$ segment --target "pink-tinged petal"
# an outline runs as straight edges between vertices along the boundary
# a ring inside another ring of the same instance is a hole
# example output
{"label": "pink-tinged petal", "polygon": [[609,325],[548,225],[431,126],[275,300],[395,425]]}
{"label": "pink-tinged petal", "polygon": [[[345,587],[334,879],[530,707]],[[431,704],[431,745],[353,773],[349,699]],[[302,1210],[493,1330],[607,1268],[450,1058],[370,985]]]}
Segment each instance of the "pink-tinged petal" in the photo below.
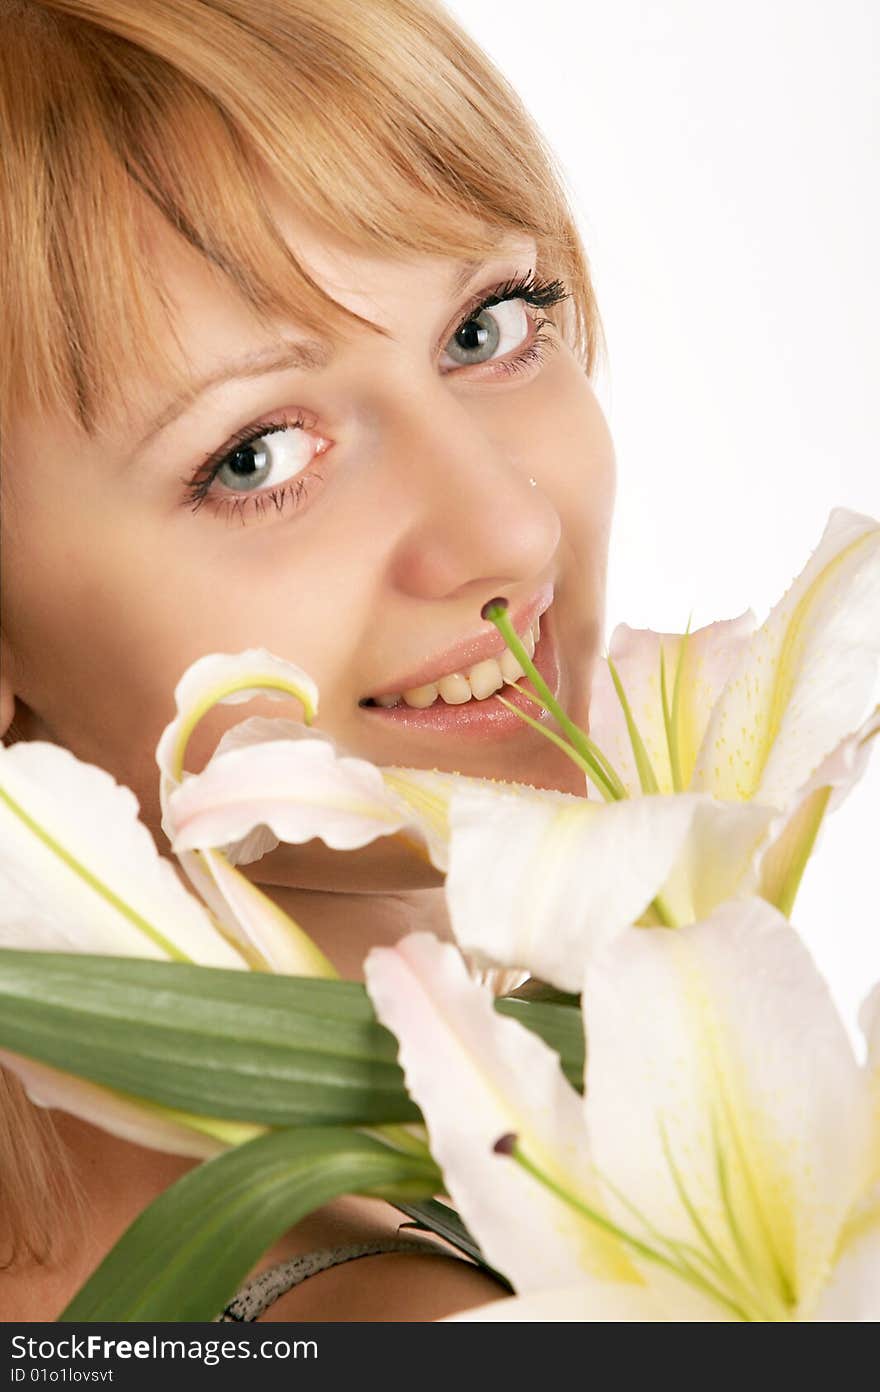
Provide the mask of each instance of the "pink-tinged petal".
{"label": "pink-tinged petal", "polygon": [[[226,1149],[228,1143],[188,1124],[185,1114],[138,1100],[125,1094],[64,1073],[16,1054],[0,1050],[0,1062],[19,1076],[31,1101],[40,1106],[68,1112],[91,1124],[133,1143],[169,1153],[202,1159],[211,1157]],[[206,1119],[198,1118],[200,1125],[206,1124]]]}
{"label": "pink-tinged petal", "polygon": [[762,900],[722,905],[708,920],[674,932],[633,930],[616,938],[588,967],[583,995],[588,1029],[586,1097],[589,1132],[598,1170],[616,1186],[619,1222],[624,1214],[639,1229],[623,1198],[665,1237],[707,1249],[681,1197],[684,1190],[725,1263],[736,1273],[753,1309],[774,1319],[814,1299],[825,1278],[845,1216],[862,1190],[870,1123],[868,1090],[828,991],[795,930]]}
{"label": "pink-tinged petal", "polygon": [[513,1158],[493,1152],[500,1136],[515,1132],[525,1153],[560,1186],[586,1204],[602,1207],[585,1139],[581,1099],[564,1078],[557,1055],[527,1029],[495,1013],[490,993],[470,980],[457,949],[421,932],[404,938],[395,949],[373,948],[365,961],[366,984],[379,1018],[397,1037],[408,1090],[423,1112],[433,1155],[441,1167],[449,1195],[489,1261],[522,1292],[576,1282],[584,1271],[619,1280],[639,1280],[617,1242],[530,1176]]}
{"label": "pink-tinged petal", "polygon": [[139,822],[137,798],[102,769],[82,762],[59,746],[34,740],[0,750],[0,825],[3,853],[0,863],[0,945],[33,950],[76,951],[186,960],[221,967],[244,968],[242,958],[216,929],[209,915],[179,880],[172,863],[160,856],[146,827]]}
{"label": "pink-tinged petal", "polygon": [[321,740],[336,748],[335,743],[330,735],[299,722],[283,717],[273,717],[251,716],[226,730],[218,742],[212,758],[233,750],[248,748],[261,744],[283,741],[310,740]]}
{"label": "pink-tinged petal", "polygon": [[449,811],[451,838],[446,890],[450,919],[459,945],[478,963],[524,969],[563,990],[579,991],[585,959],[598,945],[642,916],[682,854],[700,801],[687,795],[672,797],[652,796],[609,804],[591,802],[568,794],[507,785],[471,784],[453,792]]}
{"label": "pink-tinged petal", "polygon": [[880,527],[873,519],[839,509],[833,512],[820,543],[799,577],[751,639],[714,709],[696,764],[692,786],[725,799],[754,798],[784,811],[822,763],[867,718],[877,701],[880,666]]}
{"label": "pink-tinged petal", "polygon": [[235,866],[253,864],[277,848],[280,840],[264,825],[258,825],[238,841],[226,846],[224,853],[228,862]]}
{"label": "pink-tinged petal", "polygon": [[804,1316],[814,1322],[880,1322],[880,1183],[855,1210],[844,1234],[835,1268],[827,1285],[818,1300],[814,1311]]}
{"label": "pink-tinged petal", "polygon": [[168,798],[168,814],[175,829],[174,852],[221,847],[241,840],[256,827],[265,826],[282,841],[298,845],[317,837],[333,849],[350,850],[401,830],[409,820],[406,808],[386,787],[379,769],[365,760],[339,756],[332,744],[320,738],[255,744],[214,756],[201,774],[188,777]]}
{"label": "pink-tinged petal", "polygon": [[307,723],[313,719],[318,707],[318,689],[313,680],[299,667],[278,657],[264,649],[252,649],[236,654],[213,654],[200,658],[188,668],[175,689],[176,717],[164,730],[156,750],[156,759],[164,779],[176,783],[181,777],[181,761],[187,740],[201,717],[216,704],[235,704],[245,702],[257,696],[281,700],[297,699]]}
{"label": "pink-tinged petal", "polygon": [[[663,708],[661,681],[661,650],[664,658],[668,707],[671,716],[676,679],[681,660],[673,739],[678,756],[678,789],[688,788],[698,751],[714,705],[756,624],[751,610],[736,619],[714,623],[685,636],[634,629],[622,623],[613,632],[609,651],[662,793],[675,791],[676,787]],[[642,791],[624,713],[606,659],[597,663],[590,705],[590,735],[617,772],[630,796],[640,796]],[[597,797],[601,791],[588,779]]]}
{"label": "pink-tinged petal", "polygon": [[[312,728],[292,720],[281,718],[251,717],[225,732],[218,743],[213,758],[233,749],[249,747],[253,744],[285,739],[320,738],[331,739],[326,734],[318,735]],[[266,827],[261,825],[256,827],[238,842],[226,846],[225,855],[232,865],[241,865],[253,863],[276,848],[279,843],[278,838]],[[173,839],[173,827],[165,827],[169,840]]]}

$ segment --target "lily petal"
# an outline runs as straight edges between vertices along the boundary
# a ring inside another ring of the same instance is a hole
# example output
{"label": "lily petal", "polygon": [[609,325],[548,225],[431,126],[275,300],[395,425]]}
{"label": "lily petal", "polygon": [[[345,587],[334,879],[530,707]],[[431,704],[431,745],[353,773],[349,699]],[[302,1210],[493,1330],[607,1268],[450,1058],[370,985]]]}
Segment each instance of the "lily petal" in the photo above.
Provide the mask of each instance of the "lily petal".
{"label": "lily petal", "polygon": [[[319,736],[312,728],[291,720],[282,718],[252,717],[226,730],[218,743],[213,758],[231,749],[248,747],[253,744],[285,739],[329,737],[325,735]],[[252,863],[275,849],[279,843],[278,839],[264,824],[256,827],[238,842],[226,846],[225,853],[228,861],[235,866]]]}
{"label": "lily petal", "polygon": [[680,1299],[674,1307],[665,1304],[655,1289],[624,1283],[596,1280],[584,1276],[577,1285],[556,1289],[536,1291],[526,1295],[505,1298],[447,1317],[437,1322],[667,1322],[730,1322],[731,1318],[713,1304],[686,1287],[680,1286]]}
{"label": "lily petal", "polygon": [[812,1314],[812,1322],[880,1322],[880,1184],[859,1207],[848,1224],[837,1265]]}
{"label": "lily petal", "polygon": [[458,945],[479,963],[524,969],[565,991],[580,991],[585,957],[616,932],[638,920],[663,885],[684,848],[701,800],[687,795],[674,798],[653,796],[602,805],[565,793],[522,787],[502,790],[502,785],[471,784],[453,792],[449,812],[451,840],[445,897]]}
{"label": "lily petal", "polygon": [[423,1111],[433,1155],[442,1168],[450,1196],[491,1263],[523,1291],[577,1281],[584,1270],[616,1280],[639,1279],[614,1238],[575,1211],[507,1156],[492,1151],[499,1136],[513,1132],[530,1155],[561,1187],[585,1203],[602,1207],[587,1148],[580,1098],[563,1076],[557,1054],[529,1031],[495,1013],[490,993],[470,980],[458,950],[426,933],[406,936],[395,948],[373,948],[365,960],[365,979],[379,1019],[397,1035],[408,1089]]}
{"label": "lily petal", "polygon": [[867,1057],[869,1069],[880,1074],[880,982],[868,994],[859,1011],[859,1024],[867,1042]]}
{"label": "lily petal", "polygon": [[202,773],[188,777],[168,798],[168,811],[175,830],[173,845],[175,852],[224,846],[241,840],[256,827],[264,825],[283,842],[300,844],[317,837],[333,849],[350,850],[399,831],[408,821],[407,809],[386,787],[379,769],[365,760],[339,756],[332,744],[320,738],[253,744],[213,756]]}
{"label": "lily petal", "polygon": [[874,519],[837,508],[832,514],[822,538],[806,567],[749,642],[714,709],[697,759],[692,786],[728,800],[754,798],[781,809],[788,807],[824,759],[863,722],[876,702],[880,651],[880,527]]}
{"label": "lily petal", "polygon": [[597,1167],[614,1181],[614,1194],[630,1222],[634,1212],[672,1243],[697,1245],[714,1283],[732,1303],[758,1318],[787,1319],[812,1303],[825,1278],[843,1221],[862,1188],[870,1119],[868,1091],[827,988],[794,929],[762,900],[723,905],[706,921],[669,933],[635,929],[619,937],[588,965],[584,998],[588,1021],[587,1116]]}
{"label": "lily petal", "polygon": [[865,1037],[867,1048],[866,1062],[873,1102],[873,1138],[869,1163],[870,1184],[876,1184],[880,1189],[880,983],[878,983],[863,1002],[859,1012],[859,1024]]}
{"label": "lily petal", "polygon": [[450,834],[449,808],[453,794],[469,789],[495,794],[508,793],[514,797],[539,793],[532,785],[477,777],[441,771],[399,766],[387,766],[382,771],[386,786],[408,806],[413,818],[412,829],[426,845],[432,865],[444,872],[448,871]]}
{"label": "lily petal", "polygon": [[724,803],[707,797],[695,799],[692,824],[668,878],[663,884],[660,893],[672,922],[680,926],[708,917],[717,906],[727,899],[744,897],[754,893],[757,889],[759,856],[775,816],[774,809],[755,803]]}
{"label": "lily petal", "polygon": [[449,805],[453,792],[461,786],[485,786],[486,780],[435,770],[428,770],[390,765],[382,770],[386,786],[407,805],[411,812],[415,829],[426,847],[432,864],[445,873],[448,868],[449,836]]}
{"label": "lily petal", "polygon": [[[284,718],[252,717],[226,731],[219,741],[213,758],[233,749],[246,748],[255,744],[283,740],[321,740],[330,746],[341,758],[342,751],[330,735],[299,722]],[[256,827],[240,840],[225,847],[224,854],[230,863],[237,866],[252,863],[275,849],[280,841],[264,824]]]}
{"label": "lily petal", "polygon": [[[613,632],[608,654],[616,669],[662,793],[670,793],[688,788],[698,752],[714,705],[756,624],[753,613],[748,611],[736,619],[714,623],[687,635],[659,633],[620,625]],[[590,735],[617,772],[630,796],[640,796],[642,790],[623,709],[606,659],[597,663],[590,704]],[[671,710],[680,663],[673,741],[677,754],[678,769],[674,771],[664,714],[661,681],[661,651],[664,662],[668,702]],[[588,779],[598,797],[602,792]]]}
{"label": "lily petal", "polygon": [[[188,1125],[186,1115],[67,1074],[17,1054],[0,1051],[0,1062],[19,1076],[31,1101],[42,1107],[63,1110],[128,1141],[168,1153],[199,1158],[209,1158],[225,1150],[230,1142],[209,1134],[201,1127],[211,1124],[204,1118],[192,1118],[200,1128]],[[241,1140],[250,1138],[245,1132],[257,1132],[262,1129],[240,1125]]]}
{"label": "lily petal", "polygon": [[31,740],[0,750],[0,827],[4,849],[0,872],[0,944],[13,947],[187,960],[207,965],[244,968],[243,959],[216,929],[209,915],[179,880],[171,863],[160,856],[146,827],[139,822],[137,798],[102,769],[77,760],[69,751],[50,743]]}
{"label": "lily petal", "polygon": [[231,727],[221,737],[211,758],[216,757],[231,750],[247,748],[260,744],[286,740],[321,740],[335,747],[335,743],[330,735],[299,722],[283,717],[273,717],[251,716]]}
{"label": "lily petal", "polygon": [[768,834],[767,846],[760,858],[760,891],[763,897],[789,916],[802,875],[828,814],[842,802],[863,775],[880,731],[880,706],[858,730],[846,737],[823,761],[794,798],[787,812],[775,820]]}
{"label": "lily petal", "polygon": [[252,649],[236,654],[212,654],[200,658],[187,669],[174,691],[176,716],[163,732],[156,750],[156,759],[164,779],[176,783],[181,779],[183,753],[190,734],[204,714],[216,704],[234,704],[248,701],[258,695],[273,699],[297,698],[302,706],[307,724],[314,718],[318,707],[318,689],[313,680],[299,667],[278,657],[264,649]]}

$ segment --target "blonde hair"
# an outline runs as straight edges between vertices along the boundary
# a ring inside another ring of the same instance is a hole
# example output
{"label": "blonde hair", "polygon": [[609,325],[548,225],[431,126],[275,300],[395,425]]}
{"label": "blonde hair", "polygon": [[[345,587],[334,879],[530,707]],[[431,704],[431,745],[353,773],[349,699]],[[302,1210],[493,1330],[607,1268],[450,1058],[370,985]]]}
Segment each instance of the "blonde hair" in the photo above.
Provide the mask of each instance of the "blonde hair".
{"label": "blonde hair", "polygon": [[13,1073],[0,1067],[0,1270],[7,1269],[24,1257],[46,1263],[55,1252],[62,1218],[79,1222],[82,1216],[82,1197],[75,1183],[70,1156],[56,1130],[50,1113],[30,1102],[21,1083]]}
{"label": "blonde hair", "polygon": [[[354,318],[311,280],[282,237],[264,197],[267,184],[288,195],[313,226],[374,255],[435,254],[462,260],[484,258],[496,251],[500,234],[521,234],[537,241],[536,273],[562,279],[571,299],[549,311],[589,374],[604,343],[587,261],[554,161],[514,91],[435,0],[0,0],[0,306],[0,445],[15,410],[62,411],[90,434],[133,375],[173,367],[156,344],[149,311],[166,303],[146,238],[145,210],[158,214],[263,316],[285,316],[324,336]],[[39,1152],[38,1130],[8,1124],[0,1132],[0,1175],[6,1219],[31,1249],[39,1210],[27,1185],[9,1180]],[[23,1115],[21,1097],[8,1092],[3,1104]]]}

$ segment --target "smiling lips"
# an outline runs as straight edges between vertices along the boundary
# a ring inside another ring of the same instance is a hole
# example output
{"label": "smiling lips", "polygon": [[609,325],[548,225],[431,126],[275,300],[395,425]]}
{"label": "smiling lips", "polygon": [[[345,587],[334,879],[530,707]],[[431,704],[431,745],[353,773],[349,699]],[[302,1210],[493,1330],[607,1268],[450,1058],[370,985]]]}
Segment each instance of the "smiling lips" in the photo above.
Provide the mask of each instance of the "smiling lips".
{"label": "smiling lips", "polygon": [[[484,701],[508,683],[513,683],[524,676],[523,668],[505,645],[501,635],[496,631],[467,641],[431,662],[428,668],[401,680],[397,688],[377,694],[360,704],[391,708],[402,704],[415,709],[424,709],[439,701],[449,705],[460,705],[472,700]],[[531,660],[540,637],[540,617],[553,600],[553,585],[548,583],[517,615],[514,626]]]}

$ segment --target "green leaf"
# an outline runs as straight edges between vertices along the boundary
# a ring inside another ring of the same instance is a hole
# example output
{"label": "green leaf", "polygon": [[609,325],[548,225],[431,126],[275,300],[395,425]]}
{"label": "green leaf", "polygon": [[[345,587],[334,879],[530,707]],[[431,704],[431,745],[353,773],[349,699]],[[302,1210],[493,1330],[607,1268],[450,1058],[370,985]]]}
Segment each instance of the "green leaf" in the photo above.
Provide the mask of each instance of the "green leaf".
{"label": "green leaf", "polygon": [[504,997],[495,1000],[495,1007],[501,1014],[511,1017],[540,1037],[559,1054],[563,1071],[571,1084],[582,1092],[584,1084],[585,1048],[583,1019],[579,1008],[575,1006],[516,999],[512,997]]}
{"label": "green leaf", "polygon": [[530,977],[520,986],[505,995],[505,999],[552,1003],[580,1009],[581,999],[578,994],[563,991],[536,977]]}
{"label": "green leaf", "polygon": [[[275,1126],[308,1125],[371,1125],[418,1120],[421,1113],[406,1093],[394,1036],[377,1022],[362,983],[242,972],[186,964],[74,954],[34,953],[0,949],[0,1046],[118,1091],[190,1114]],[[565,1073],[577,1087],[583,1079],[583,1035],[579,1012],[564,1006],[500,1000],[497,1007],[540,1035],[560,1053]]]}
{"label": "green leaf", "polygon": [[81,1322],[150,1321],[210,1321],[219,1314],[268,1247],[304,1216],[341,1194],[356,1193],[395,1199],[430,1197],[443,1183],[434,1164],[391,1150],[369,1137],[339,1127],[281,1131],[265,1135],[198,1166],[156,1199],[131,1226],[61,1315],[61,1321]]}
{"label": "green leaf", "polygon": [[485,1271],[501,1283],[511,1293],[514,1288],[504,1276],[487,1263],[480,1248],[454,1209],[436,1199],[427,1199],[415,1203],[396,1202],[395,1207],[415,1221],[401,1226],[434,1233],[441,1237],[476,1262]]}
{"label": "green leaf", "polygon": [[92,1081],[184,1112],[270,1125],[370,1124],[418,1120],[420,1113],[405,1091],[394,1037],[378,1023],[361,984],[281,976],[127,958],[6,951],[0,952],[0,1046]]}

